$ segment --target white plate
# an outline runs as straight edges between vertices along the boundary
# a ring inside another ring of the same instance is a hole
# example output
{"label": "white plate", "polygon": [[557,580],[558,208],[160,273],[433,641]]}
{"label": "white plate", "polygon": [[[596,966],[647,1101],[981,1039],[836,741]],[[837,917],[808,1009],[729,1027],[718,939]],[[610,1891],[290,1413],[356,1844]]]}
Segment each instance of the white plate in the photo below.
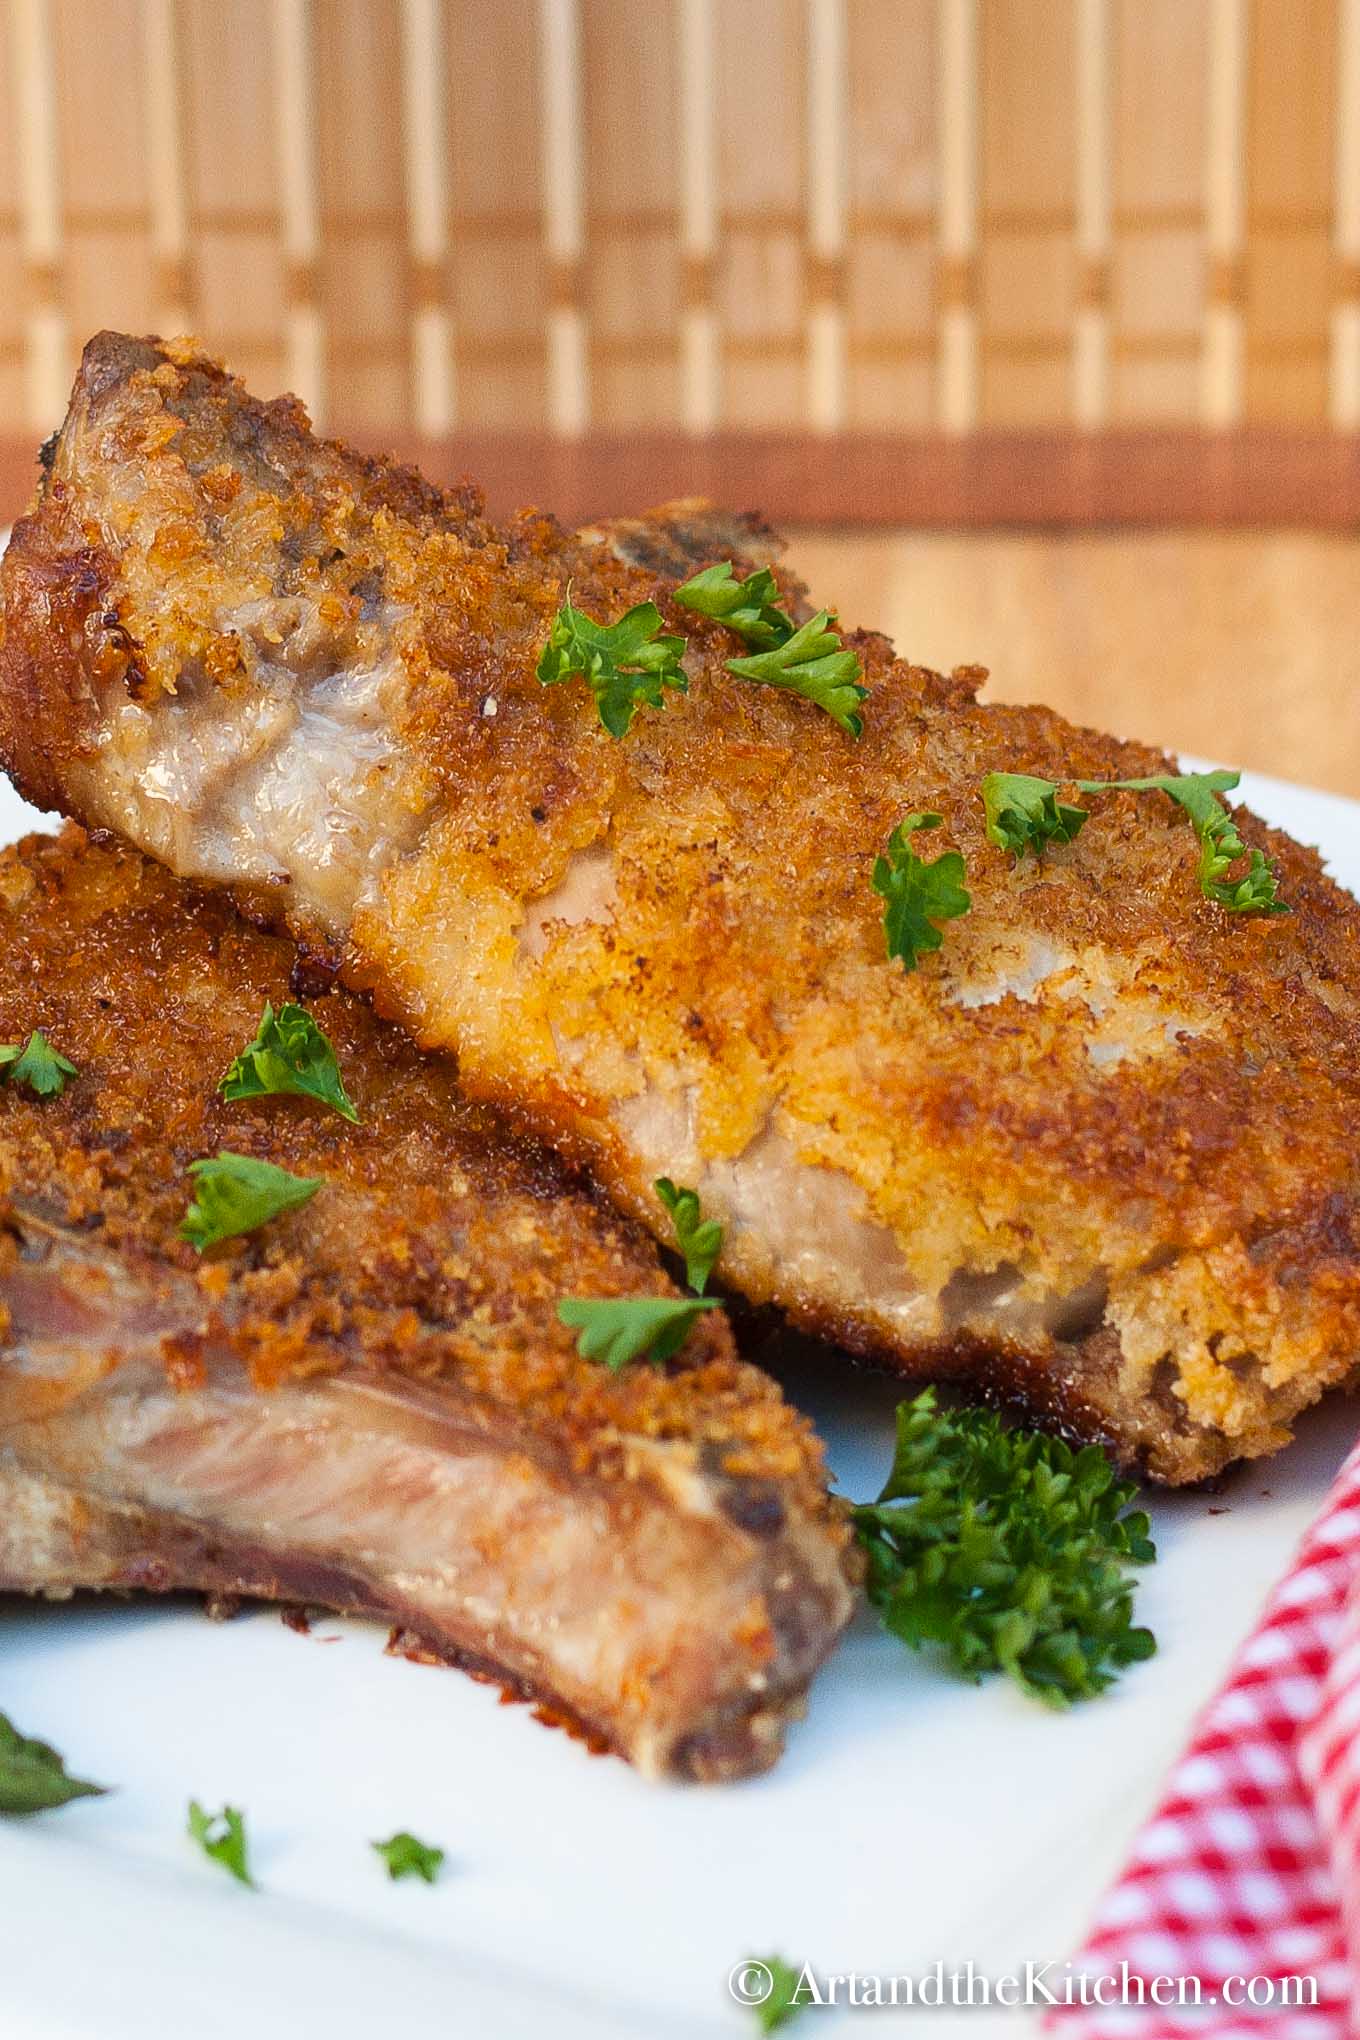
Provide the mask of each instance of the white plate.
{"label": "white plate", "polygon": [[[161,2035],[370,2040],[375,2030],[463,2033],[480,2039],[753,2035],[753,2019],[730,2002],[725,1981],[740,1957],[776,1951],[824,1970],[922,1974],[938,1960],[994,1975],[1066,1955],[1155,1796],[1160,1779],[1323,1493],[1354,1432],[1354,1413],[1339,1399],[1307,1421],[1297,1446],[1213,1496],[1166,1497],[1152,1504],[1161,1561],[1146,1577],[1139,1610],[1159,1634],[1161,1653],[1099,1701],[1055,1717],[996,1682],[976,1691],[936,1673],[862,1619],[815,1687],[811,1712],[772,1777],[719,1791],[648,1786],[459,1675],[384,1658],[377,1628],[329,1620],[304,1639],[265,1611],[217,1627],[186,1606],[4,1607],[0,1708],[117,1792],[29,1823],[0,1823],[0,2030],[7,2040],[141,2040]],[[840,1483],[857,1496],[877,1490],[890,1453],[892,1389],[850,1374],[789,1384],[821,1424]],[[1325,852],[1342,882],[1360,885],[1360,806],[1259,778],[1244,789],[1255,806]],[[246,1809],[262,1892],[239,1889],[182,1838],[189,1796]],[[404,1825],[447,1848],[452,1865],[437,1888],[388,1884],[367,1842]],[[980,2035],[992,2017],[916,2013],[910,2031]],[[798,2033],[856,2031],[849,2014],[807,2014]],[[3,788],[0,839],[9,840],[25,817]],[[1033,2013],[1003,2021],[1008,2033],[1031,2030]],[[897,2030],[881,2013],[867,2031]]]}

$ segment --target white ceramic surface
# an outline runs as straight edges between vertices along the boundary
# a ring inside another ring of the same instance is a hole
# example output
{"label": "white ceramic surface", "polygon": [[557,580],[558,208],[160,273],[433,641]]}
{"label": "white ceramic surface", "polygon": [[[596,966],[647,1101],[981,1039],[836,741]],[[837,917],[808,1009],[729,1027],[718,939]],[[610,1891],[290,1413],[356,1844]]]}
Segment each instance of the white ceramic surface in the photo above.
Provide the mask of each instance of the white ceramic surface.
{"label": "white ceramic surface", "polygon": [[[1066,1954],[1156,1793],[1158,1782],[1321,1496],[1355,1429],[1354,1410],[1338,1399],[1306,1423],[1296,1447],[1212,1496],[1165,1497],[1152,1504],[1161,1561],[1147,1576],[1139,1610],[1159,1634],[1161,1653],[1100,1701],[1055,1717],[996,1682],[978,1691],[952,1682],[861,1621],[816,1686],[811,1711],[772,1777],[719,1792],[649,1787],[461,1676],[384,1658],[376,1628],[327,1620],[305,1639],[264,1611],[218,1627],[187,1606],[4,1607],[0,1615],[0,1706],[24,1729],[56,1741],[80,1771],[119,1790],[33,1822],[0,1824],[0,2033],[8,2040],[158,2040],[161,2035],[369,2040],[376,2031],[463,2034],[483,2039],[754,2035],[754,2020],[729,2002],[725,1979],[741,1956],[776,1950],[828,1970],[923,1972],[939,1959],[994,1974]],[[850,1494],[876,1491],[890,1452],[892,1389],[847,1371],[842,1381],[789,1380],[824,1429],[837,1477]],[[1244,789],[1256,807],[1324,850],[1342,882],[1360,885],[1360,806],[1259,778]],[[182,1838],[186,1800],[246,1808],[261,1892],[237,1888]],[[404,1825],[447,1848],[451,1866],[438,1887],[387,1883],[367,1841]],[[801,2036],[899,2030],[894,2015],[811,2012],[793,2029]],[[916,2013],[901,2029],[974,2039],[998,2024],[991,2015]],[[3,788],[0,841],[17,833],[27,814]],[[1031,2013],[1001,2021],[1006,2034],[1033,2030]]]}

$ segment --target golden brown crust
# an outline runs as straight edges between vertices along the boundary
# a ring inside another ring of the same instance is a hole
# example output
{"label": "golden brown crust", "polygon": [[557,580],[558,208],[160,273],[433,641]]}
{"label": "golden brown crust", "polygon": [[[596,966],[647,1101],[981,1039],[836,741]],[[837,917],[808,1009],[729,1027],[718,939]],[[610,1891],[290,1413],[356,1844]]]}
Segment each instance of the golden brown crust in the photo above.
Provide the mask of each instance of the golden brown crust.
{"label": "golden brown crust", "polygon": [[[1350,1370],[1360,1337],[1352,1124],[1360,1069],[1360,917],[1310,852],[1243,813],[1243,831],[1277,860],[1290,918],[1233,917],[1200,897],[1187,819],[1159,796],[1100,795],[1077,842],[1019,866],[985,839],[978,782],[993,768],[1104,779],[1168,769],[1161,753],[1073,727],[1047,710],[979,704],[980,668],[942,676],[894,659],[884,638],[853,633],[871,691],[858,744],[807,702],[730,677],[731,638],[672,603],[678,576],[735,540],[693,506],[572,539],[536,512],[494,531],[469,490],[449,497],[310,436],[298,409],[260,406],[193,352],[103,338],[92,345],[39,510],[19,528],[3,571],[0,750],[26,789],[177,856],[173,829],[140,805],[147,787],[117,705],[141,702],[151,727],[171,688],[220,705],[261,686],[269,655],[235,627],[252,603],[305,600],[337,665],[362,669],[390,656],[400,680],[382,699],[397,765],[383,818],[388,850],[341,907],[227,859],[256,910],[286,921],[428,1045],[456,1047],[466,1083],[593,1168],[621,1209],[657,1220],[634,1115],[655,1102],[683,1122],[698,1168],[720,1172],[774,1133],[796,1164],[853,1197],[920,1313],[800,1275],[748,1227],[731,1224],[723,1272],[757,1300],[775,1299],[800,1321],[912,1368],[995,1353],[998,1367],[1178,1480],[1282,1443],[1292,1413]],[[648,598],[689,638],[689,690],[611,741],[582,686],[539,687],[535,660],[568,579],[577,604],[604,619]],[[897,820],[925,808],[945,818],[926,848],[963,852],[974,907],[913,974],[887,960],[871,865]],[[608,858],[608,908],[554,919],[551,901],[590,855]],[[981,1290],[1011,1278],[1005,1326]],[[539,951],[524,947],[537,908]]]}
{"label": "golden brown crust", "polygon": [[[234,1055],[253,1037],[264,1002],[290,999],[291,947],[238,921],[224,895],[196,891],[126,848],[88,844],[73,825],[56,842],[36,838],[0,855],[0,1041],[21,1040],[38,1025],[81,1072],[59,1098],[38,1099],[12,1083],[0,1091],[0,1185],[7,1207],[85,1238],[151,1283],[196,1280],[203,1302],[202,1342],[237,1353],[262,1383],[354,1365],[453,1385],[580,1477],[618,1478],[631,1439],[679,1439],[733,1479],[783,1482],[796,1505],[823,1512],[821,1451],[808,1425],[757,1370],[738,1362],[721,1316],[702,1318],[676,1363],[611,1372],[579,1357],[555,1310],[562,1295],[674,1294],[646,1238],[571,1180],[557,1159],[460,1096],[450,1063],[421,1055],[344,991],[311,1000],[309,1009],[330,1037],[363,1122],[357,1128],[311,1100],[282,1096],[227,1104],[215,1087]],[[201,1257],[177,1235],[190,1193],[188,1163],[226,1148],[325,1180],[313,1202]],[[162,1355],[173,1380],[195,1381],[194,1341],[169,1335]]]}

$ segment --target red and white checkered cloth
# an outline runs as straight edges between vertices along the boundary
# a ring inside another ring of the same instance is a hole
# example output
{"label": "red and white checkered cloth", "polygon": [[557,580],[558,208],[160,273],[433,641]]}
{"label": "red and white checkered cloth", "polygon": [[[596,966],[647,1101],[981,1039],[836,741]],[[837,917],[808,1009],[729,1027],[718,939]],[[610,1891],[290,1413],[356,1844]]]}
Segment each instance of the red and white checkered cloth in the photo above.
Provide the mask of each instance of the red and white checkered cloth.
{"label": "red and white checkered cloth", "polygon": [[[1273,2040],[1360,2040],[1360,1443],[1347,1458],[1318,1517],[1170,1777],[1162,1802],[1101,1909],[1074,1967],[1089,1978],[1119,1978],[1123,1961],[1134,1976],[1200,1979],[1202,2005],[1064,2005],[1048,2013],[1044,2029],[1057,2040]],[[1316,1977],[1318,2003],[1312,2008],[1230,2006],[1222,2000],[1229,1979]]]}

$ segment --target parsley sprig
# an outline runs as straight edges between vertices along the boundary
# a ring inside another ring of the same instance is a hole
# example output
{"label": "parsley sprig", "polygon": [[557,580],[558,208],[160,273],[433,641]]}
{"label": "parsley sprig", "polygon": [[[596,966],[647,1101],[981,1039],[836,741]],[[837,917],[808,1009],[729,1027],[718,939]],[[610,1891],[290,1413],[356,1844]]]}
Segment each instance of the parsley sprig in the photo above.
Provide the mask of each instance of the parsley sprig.
{"label": "parsley sprig", "polygon": [[[743,1993],[742,2001],[750,2003],[759,2032],[767,2035],[783,2029],[794,2021],[815,2000],[810,1996],[799,1996],[804,1973],[776,1953],[758,1957],[748,1957],[734,1974],[734,1981],[740,1980]],[[756,1995],[762,1988],[767,1993],[763,1996]]]}
{"label": "parsley sprig", "polygon": [[1236,882],[1224,881],[1228,869],[1248,850],[1220,794],[1235,789],[1241,780],[1238,771],[1214,771],[1206,774],[1164,775],[1107,782],[1078,781],[1079,791],[1090,793],[1111,790],[1161,791],[1187,811],[1201,844],[1199,879],[1202,895],[1232,912],[1289,913],[1289,905],[1277,897],[1277,875],[1259,848],[1250,850],[1248,872]]}
{"label": "parsley sprig", "polygon": [[60,1096],[68,1080],[79,1075],[77,1067],[52,1047],[45,1033],[39,1029],[33,1031],[25,1044],[0,1044],[0,1075],[13,1084],[24,1084],[38,1097]]}
{"label": "parsley sprig", "polygon": [[602,726],[617,740],[627,735],[639,705],[662,708],[664,687],[686,693],[689,683],[679,663],[687,642],[682,636],[662,634],[660,612],[652,601],[635,605],[612,625],[603,625],[571,603],[569,586],[535,670],[540,684],[551,685],[581,677],[593,693]]}
{"label": "parsley sprig", "polygon": [[101,1796],[107,1788],[70,1776],[58,1751],[41,1740],[22,1735],[4,1715],[0,1714],[0,1815],[23,1816],[62,1806],[80,1797]]}
{"label": "parsley sprig", "polygon": [[1153,1655],[1152,1632],[1132,1625],[1133,1586],[1127,1568],[1155,1559],[1146,1515],[1128,1508],[1136,1490],[1116,1481],[1107,1456],[1094,1445],[1074,1453],[1064,1442],[1033,1431],[1005,1429],[993,1413],[978,1409],[941,1412],[932,1389],[898,1406],[896,1447],[891,1474],[877,1502],[854,1509],[855,1531],[868,1556],[867,1592],[889,1630],[910,1646],[937,1645],[965,1678],[1002,1670],[1026,1693],[1057,1706],[1102,1692],[1124,1666]]}
{"label": "parsley sprig", "polygon": [[1039,855],[1050,843],[1068,843],[1074,840],[1089,816],[1088,809],[1060,802],[1057,797],[1058,783],[1025,774],[991,773],[984,777],[981,788],[986,816],[986,835],[998,847],[1011,851],[1018,860],[1028,849]]}
{"label": "parsley sprig", "polygon": [[869,691],[857,682],[862,668],[855,652],[844,649],[832,615],[821,610],[784,642],[768,651],[728,660],[727,669],[739,677],[798,693],[826,711],[845,731],[857,738],[862,734],[863,722],[855,707]]}
{"label": "parsley sprig", "polygon": [[656,1180],[653,1187],[672,1219],[678,1247],[686,1262],[686,1278],[692,1291],[701,1296],[721,1252],[724,1226],[716,1219],[702,1220],[699,1194],[694,1189],[676,1186],[670,1178],[663,1177]]}
{"label": "parsley sprig", "polygon": [[375,1841],[370,1845],[384,1863],[390,1880],[397,1881],[410,1877],[417,1877],[430,1885],[435,1884],[445,1859],[445,1850],[425,1844],[408,1831],[397,1831],[386,1841]]}
{"label": "parsley sprig", "polygon": [[196,1800],[190,1800],[186,1833],[208,1858],[216,1862],[238,1881],[254,1890],[255,1884],[249,1869],[244,1815],[237,1809],[226,1805],[219,1813],[211,1814]]}
{"label": "parsley sprig", "polygon": [[[1166,794],[1189,815],[1200,842],[1199,884],[1202,895],[1231,912],[1278,914],[1292,911],[1279,897],[1277,875],[1259,848],[1248,850],[1221,795],[1238,787],[1240,772],[1217,770],[1202,774],[1157,775],[1119,780],[1077,780],[1077,790],[1088,795],[1108,791],[1157,791]],[[982,789],[988,839],[1020,858],[1028,849],[1040,854],[1049,844],[1073,841],[1090,811],[1057,801],[1058,782],[1024,774],[992,773],[983,778]],[[1248,871],[1234,880],[1227,877],[1232,864],[1248,855]]]}
{"label": "parsley sprig", "polygon": [[721,1252],[723,1228],[719,1220],[702,1220],[699,1193],[662,1177],[653,1184],[658,1197],[672,1217],[679,1249],[686,1261],[686,1278],[696,1295],[686,1298],[567,1298],[559,1302],[557,1312],[560,1322],[579,1331],[577,1349],[582,1357],[601,1361],[615,1372],[643,1356],[659,1364],[677,1353],[701,1311],[723,1307],[720,1300],[703,1298],[701,1294]]}
{"label": "parsley sprig", "polygon": [[722,1307],[718,1299],[645,1297],[596,1299],[570,1298],[558,1302],[557,1315],[562,1324],[578,1330],[577,1350],[583,1358],[598,1360],[615,1373],[643,1356],[659,1364],[676,1354],[701,1313]]}
{"label": "parsley sprig", "polygon": [[241,1100],[283,1093],[309,1096],[328,1105],[354,1124],[359,1116],[344,1087],[333,1045],[303,1006],[285,1003],[276,1014],[271,1002],[266,1002],[255,1039],[233,1060],[218,1088],[227,1100]]}
{"label": "parsley sprig", "polygon": [[863,670],[857,654],[843,647],[834,613],[822,610],[800,627],[777,602],[777,585],[770,569],[761,567],[739,581],[729,560],[703,570],[675,591],[675,602],[722,623],[753,649],[748,655],[727,660],[727,670],[740,678],[798,693],[830,714],[839,726],[858,739],[864,726],[856,708],[869,692],[859,682]]}
{"label": "parsley sprig", "polygon": [[194,1180],[194,1196],[179,1229],[180,1235],[201,1252],[211,1245],[253,1231],[283,1212],[306,1204],[322,1185],[321,1177],[302,1177],[268,1162],[224,1150],[216,1156],[191,1162],[189,1172]]}
{"label": "parsley sprig", "polygon": [[891,833],[885,854],[874,862],[872,886],[888,901],[883,918],[888,958],[900,958],[908,971],[914,969],[922,954],[940,948],[943,938],[937,923],[967,914],[971,906],[971,896],[962,883],[966,869],[961,853],[946,851],[928,864],[917,855],[910,839],[917,831],[937,828],[943,818],[935,812],[909,814]]}
{"label": "parsley sprig", "polygon": [[783,643],[794,634],[797,625],[777,603],[778,591],[775,577],[768,567],[759,568],[740,580],[736,577],[733,563],[729,559],[704,569],[674,591],[677,604],[725,625],[754,650],[769,649]]}

